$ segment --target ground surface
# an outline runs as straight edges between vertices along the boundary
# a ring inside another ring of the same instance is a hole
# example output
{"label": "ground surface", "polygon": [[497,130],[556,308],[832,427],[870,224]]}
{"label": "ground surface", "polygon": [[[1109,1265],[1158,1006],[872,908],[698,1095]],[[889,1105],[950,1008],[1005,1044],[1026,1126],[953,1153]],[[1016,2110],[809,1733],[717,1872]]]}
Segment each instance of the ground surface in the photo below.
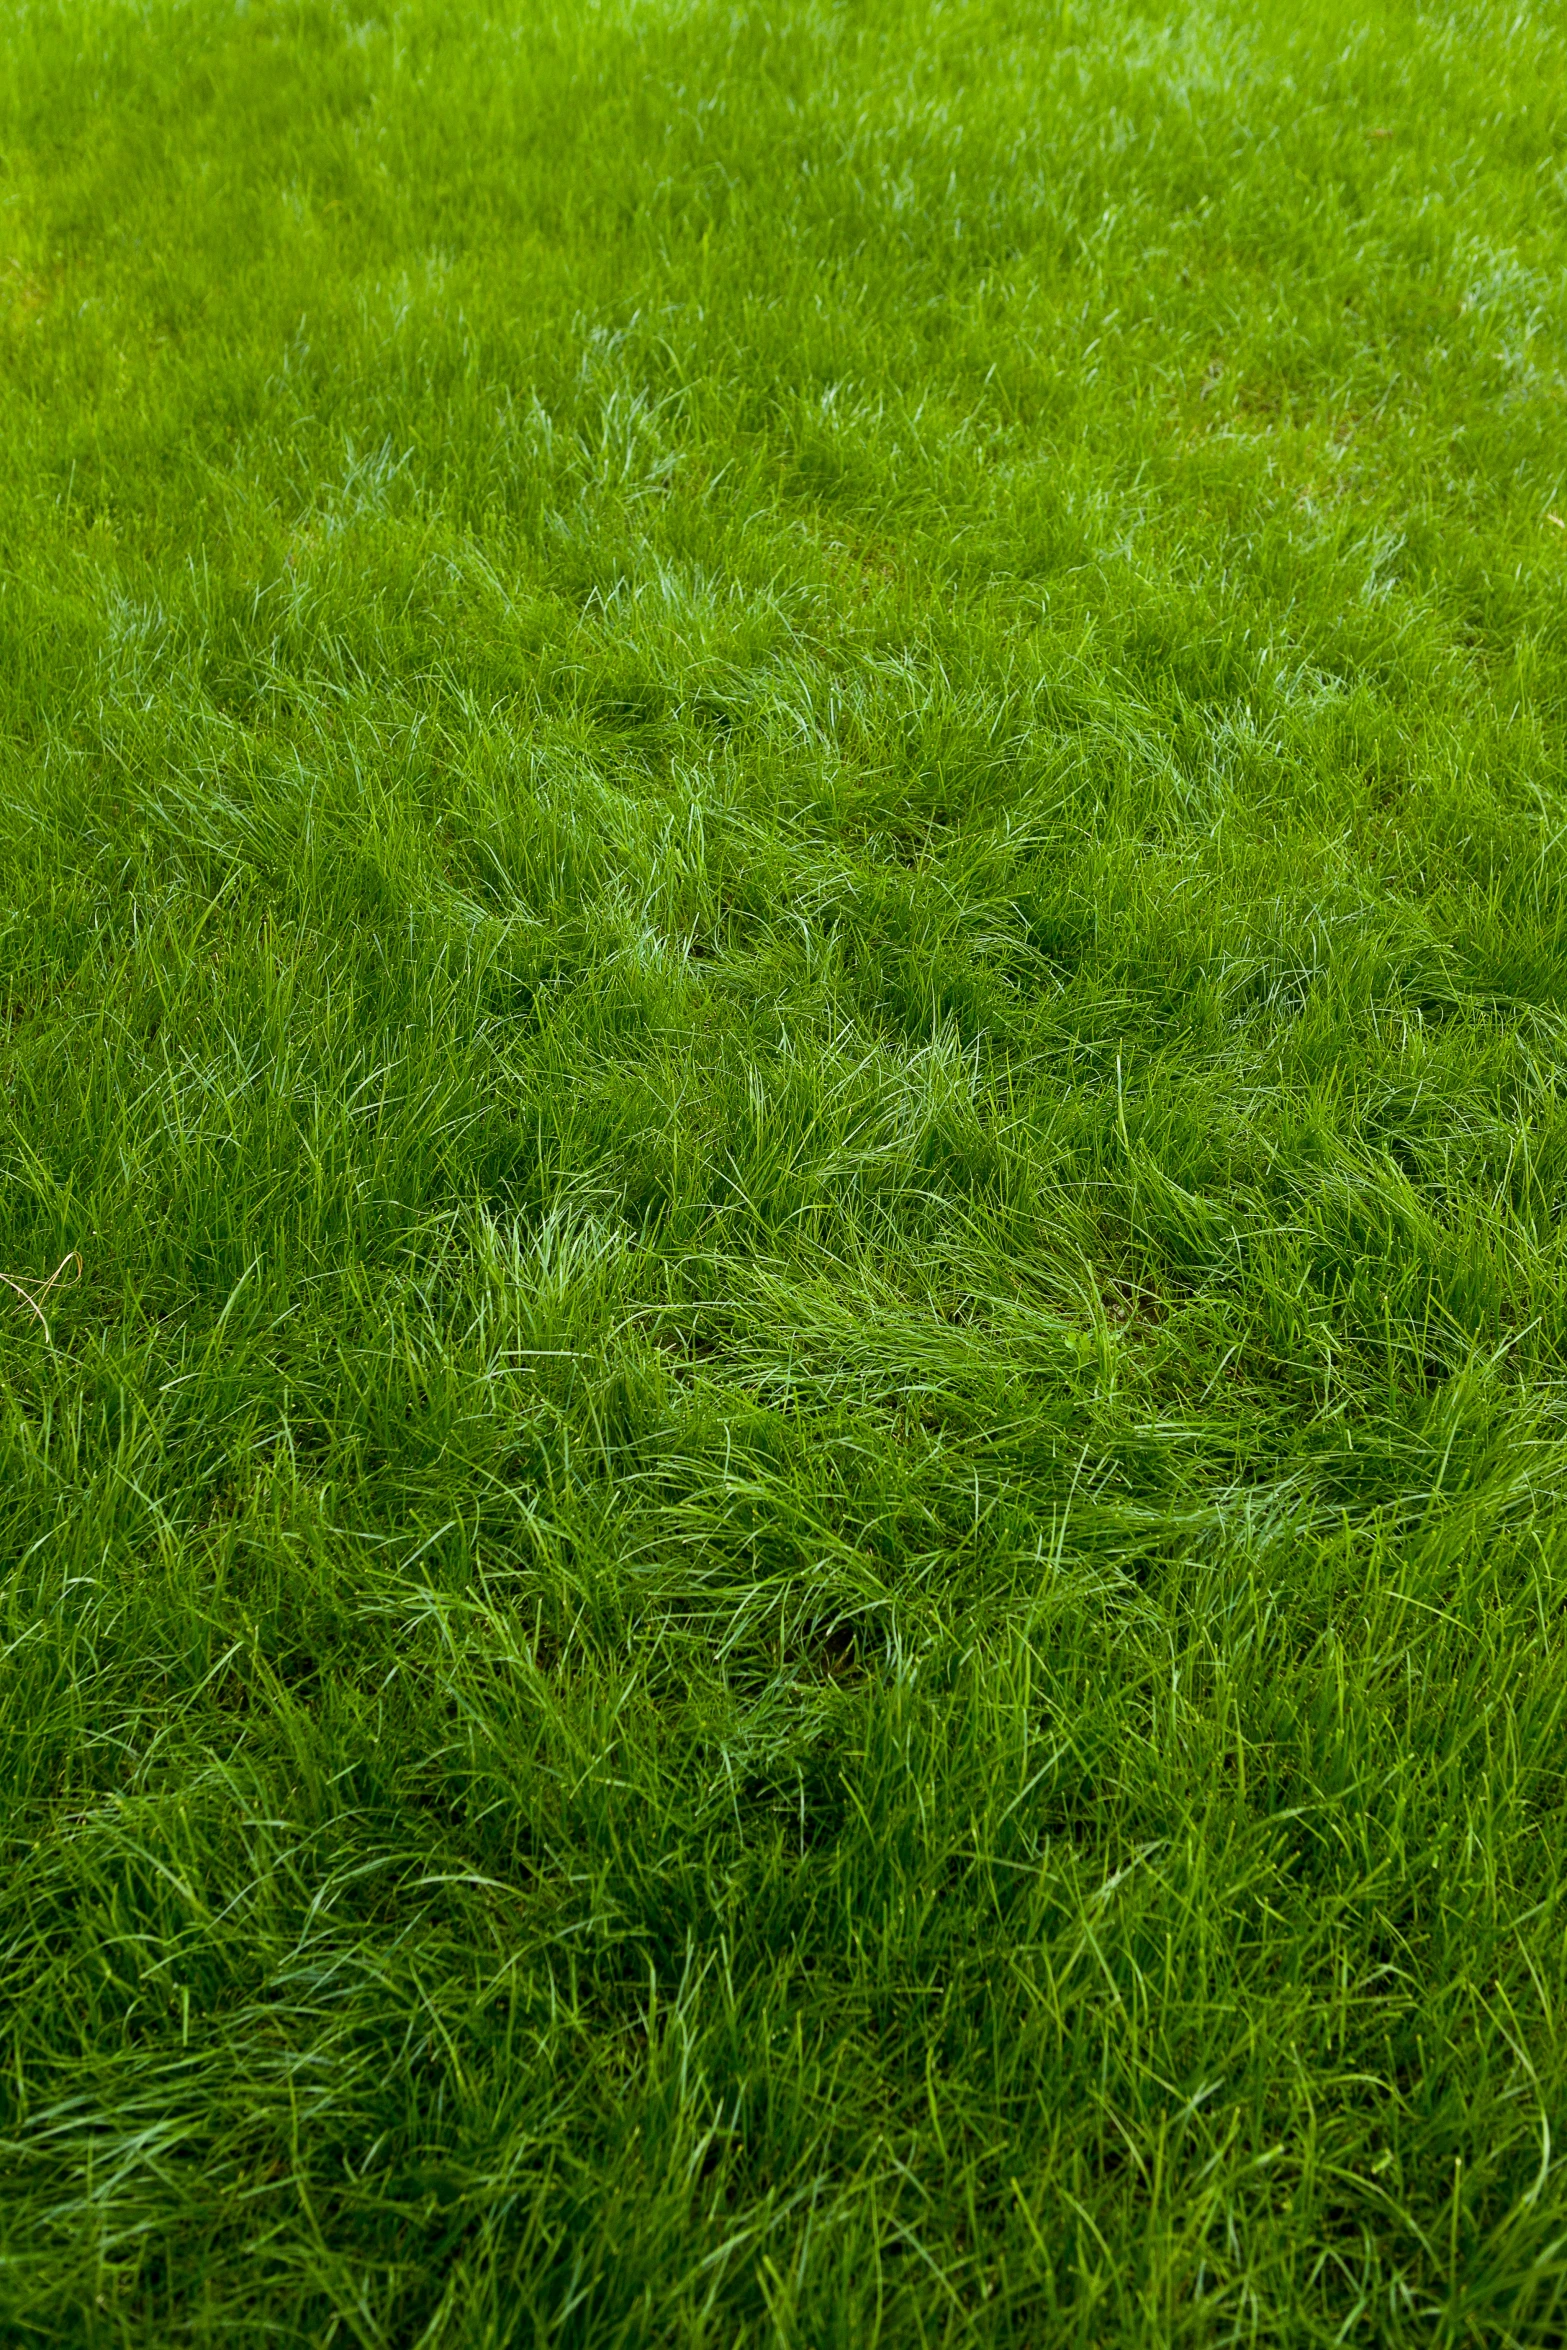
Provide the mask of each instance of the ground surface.
{"label": "ground surface", "polygon": [[1566,785],[1567,33],[1554,7],[926,5],[121,5],[10,7],[0,28],[0,1272],[1,1755],[0,2337],[15,2343],[666,2344],[1560,2343],[1567,2321]]}

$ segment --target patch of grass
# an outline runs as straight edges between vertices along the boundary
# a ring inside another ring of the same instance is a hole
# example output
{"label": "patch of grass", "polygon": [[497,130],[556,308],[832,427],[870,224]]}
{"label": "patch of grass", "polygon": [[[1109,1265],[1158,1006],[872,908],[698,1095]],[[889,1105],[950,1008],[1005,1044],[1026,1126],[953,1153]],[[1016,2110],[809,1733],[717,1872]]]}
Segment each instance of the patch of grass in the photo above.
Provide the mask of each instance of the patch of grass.
{"label": "patch of grass", "polygon": [[12,2342],[692,2345],[1558,2343],[1567,2327],[1567,1689],[1565,670],[1567,53],[1554,9],[998,0],[476,6],[419,0],[17,0],[0,32],[0,1272],[0,1325],[1,2333]]}

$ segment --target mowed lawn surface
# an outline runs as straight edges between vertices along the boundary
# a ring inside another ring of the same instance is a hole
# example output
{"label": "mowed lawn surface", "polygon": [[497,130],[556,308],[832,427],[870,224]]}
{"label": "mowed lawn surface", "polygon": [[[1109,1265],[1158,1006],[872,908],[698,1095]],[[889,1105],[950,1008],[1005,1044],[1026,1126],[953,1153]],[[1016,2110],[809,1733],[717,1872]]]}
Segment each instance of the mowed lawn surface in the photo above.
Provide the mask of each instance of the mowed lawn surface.
{"label": "mowed lawn surface", "polygon": [[1567,30],[1554,7],[996,0],[526,5],[17,1],[0,24],[0,1218],[0,2339],[21,2344],[648,2345],[1559,2344],[1567,2327],[1567,1100],[1567,294]]}

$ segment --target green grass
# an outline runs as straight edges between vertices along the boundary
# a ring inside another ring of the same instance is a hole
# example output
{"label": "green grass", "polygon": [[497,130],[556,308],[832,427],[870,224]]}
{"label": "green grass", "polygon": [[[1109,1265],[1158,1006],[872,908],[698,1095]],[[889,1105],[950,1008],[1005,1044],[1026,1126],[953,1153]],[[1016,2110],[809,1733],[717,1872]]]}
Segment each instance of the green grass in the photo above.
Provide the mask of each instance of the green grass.
{"label": "green grass", "polygon": [[1567,2335],[1567,148],[1567,22],[1556,7],[1291,0],[582,0],[490,10],[471,0],[12,0],[0,21],[0,1225],[0,1983],[0,2337],[6,2344],[739,2345],[1559,2344]]}

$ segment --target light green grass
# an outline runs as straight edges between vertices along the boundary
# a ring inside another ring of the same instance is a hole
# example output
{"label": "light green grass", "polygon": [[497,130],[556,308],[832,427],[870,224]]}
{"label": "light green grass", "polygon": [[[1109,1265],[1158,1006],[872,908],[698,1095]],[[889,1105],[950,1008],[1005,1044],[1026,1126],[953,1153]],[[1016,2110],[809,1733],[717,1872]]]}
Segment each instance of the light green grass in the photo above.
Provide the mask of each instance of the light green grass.
{"label": "light green grass", "polygon": [[0,1273],[0,1358],[4,1871],[0,1878],[0,2337],[6,2344],[675,2345],[1559,2344],[1567,2330],[1567,1099],[1567,291],[1567,24],[1556,7],[880,0],[543,7],[12,3],[0,23]]}

